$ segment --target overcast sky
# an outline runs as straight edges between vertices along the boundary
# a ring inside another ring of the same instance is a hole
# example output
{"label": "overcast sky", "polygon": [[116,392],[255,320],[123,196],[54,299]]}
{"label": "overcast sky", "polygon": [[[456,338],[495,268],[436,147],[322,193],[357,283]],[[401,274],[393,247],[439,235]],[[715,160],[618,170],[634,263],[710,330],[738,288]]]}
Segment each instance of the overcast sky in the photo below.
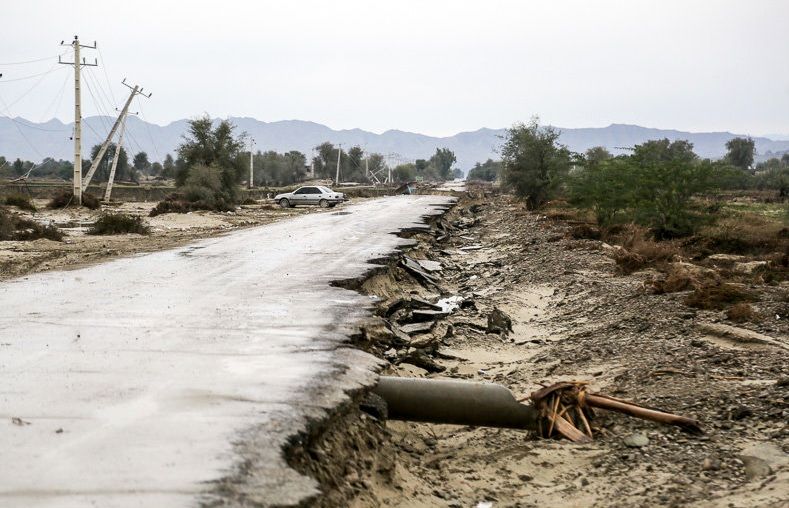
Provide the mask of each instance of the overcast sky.
{"label": "overcast sky", "polygon": [[[37,121],[54,117],[73,121],[73,94],[69,66],[54,66],[60,43],[78,34],[84,44],[97,41],[101,51],[83,50],[83,57],[99,59],[100,67],[86,71],[88,84],[101,97],[100,83],[112,104],[99,109],[89,90],[83,91],[84,115],[120,106],[126,92],[119,82],[124,76],[154,93],[142,106],[144,118],[160,125],[206,112],[213,116],[248,116],[267,121],[294,119],[311,120],[336,128],[359,128],[379,132],[394,128],[440,136],[484,127],[501,128],[538,114],[543,122],[565,127],[604,126],[614,122],[694,131],[725,130],[752,135],[789,132],[789,0],[648,1],[427,1],[299,1],[137,1],[1,0],[3,28],[0,32],[0,64],[49,57],[49,61],[0,67],[1,112]],[[53,69],[50,75],[13,81]]]}

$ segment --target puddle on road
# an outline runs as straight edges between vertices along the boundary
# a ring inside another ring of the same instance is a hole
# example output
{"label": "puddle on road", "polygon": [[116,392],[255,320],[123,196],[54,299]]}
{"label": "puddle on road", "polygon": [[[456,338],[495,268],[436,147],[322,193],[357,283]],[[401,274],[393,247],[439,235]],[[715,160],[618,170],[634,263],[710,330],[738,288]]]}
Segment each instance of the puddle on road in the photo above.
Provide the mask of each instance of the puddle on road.
{"label": "puddle on road", "polygon": [[332,215],[349,215],[353,213],[354,212],[346,211],[336,211],[338,212],[333,212]]}

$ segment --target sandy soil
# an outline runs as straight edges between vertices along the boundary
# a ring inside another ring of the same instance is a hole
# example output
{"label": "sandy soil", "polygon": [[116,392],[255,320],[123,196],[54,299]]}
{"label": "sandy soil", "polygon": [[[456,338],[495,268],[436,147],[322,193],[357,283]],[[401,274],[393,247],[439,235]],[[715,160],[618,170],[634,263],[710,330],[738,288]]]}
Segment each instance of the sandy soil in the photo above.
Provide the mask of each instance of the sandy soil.
{"label": "sandy soil", "polygon": [[[647,289],[654,274],[649,270],[621,276],[611,256],[611,249],[598,241],[573,239],[568,225],[527,211],[505,196],[464,201],[445,218],[452,237],[439,243],[442,232],[414,237],[420,242],[408,255],[442,263],[437,286],[424,285],[397,266],[366,281],[361,290],[381,297],[381,315],[396,299],[417,295],[430,301],[459,294],[468,304],[437,324],[431,336],[440,347],[414,362],[415,347],[396,345],[386,333],[373,333],[374,325],[360,338],[359,346],[391,362],[384,375],[463,378],[501,383],[523,398],[544,384],[565,380],[590,381],[592,390],[701,420],[705,433],[693,436],[676,428],[600,411],[593,423],[596,439],[590,445],[542,439],[523,431],[384,421],[370,423],[369,417],[346,421],[330,437],[334,447],[318,442],[312,448],[313,457],[334,456],[334,465],[323,486],[332,492],[323,499],[322,506],[504,506],[789,506],[789,305],[789,285],[753,285],[761,298],[755,305],[765,318],[754,324],[729,323],[723,311],[699,311],[683,305],[685,293],[655,294]],[[741,342],[712,334],[703,326],[710,323],[750,329],[776,340],[774,345]],[[496,306],[512,317],[513,331],[508,334],[486,333],[487,317]],[[429,334],[410,337],[412,346],[433,340]]]}
{"label": "sandy soil", "polygon": [[[34,213],[22,211],[9,207],[9,211],[45,224],[53,223],[63,230],[65,236],[62,242],[43,239],[32,241],[10,241],[0,242],[0,280],[52,269],[70,269],[112,258],[160,250],[183,245],[197,239],[229,232],[240,228],[271,223],[291,217],[306,214],[327,212],[316,207],[301,207],[284,210],[271,204],[243,205],[235,212],[216,212],[198,211],[186,214],[166,214],[148,218],[149,213],[156,203],[127,202],[105,205],[98,211],[74,208],[51,210],[46,208],[47,200],[34,200],[38,211]],[[87,231],[94,221],[105,211],[126,213],[145,217],[145,221],[151,228],[151,235],[128,234],[105,236],[88,235]]]}

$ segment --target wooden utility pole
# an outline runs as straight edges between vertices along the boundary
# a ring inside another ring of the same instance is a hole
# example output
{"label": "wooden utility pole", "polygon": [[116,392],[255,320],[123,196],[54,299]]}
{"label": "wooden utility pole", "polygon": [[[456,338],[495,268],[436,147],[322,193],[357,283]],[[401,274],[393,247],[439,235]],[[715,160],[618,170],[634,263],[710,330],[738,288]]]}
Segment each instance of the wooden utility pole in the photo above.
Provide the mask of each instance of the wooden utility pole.
{"label": "wooden utility pole", "polygon": [[148,99],[152,94],[146,95],[142,93],[143,89],[136,85],[133,87],[127,84],[124,79],[121,83],[132,90],[123,108],[111,129],[105,141],[101,146],[99,151],[92,163],[82,185],[82,191],[86,190],[108,147],[120,124],[124,122],[133,98],[137,95],[142,95]]}
{"label": "wooden utility pole", "polygon": [[123,138],[125,130],[126,118],[124,117],[121,124],[118,142],[116,145],[112,164],[105,191],[104,201],[109,201],[111,194],[113,184],[117,166],[122,148]]}
{"label": "wooden utility pole", "polygon": [[340,143],[338,146],[338,155],[336,172],[335,185],[339,185],[340,172],[341,154],[342,150],[341,149],[342,145]]}
{"label": "wooden utility pole", "polygon": [[254,167],[253,169],[254,158],[253,149],[255,141],[253,138],[250,138],[250,156],[249,175],[249,179],[248,188],[251,189],[254,187]]}
{"label": "wooden utility pole", "polygon": [[84,58],[80,61],[80,52],[81,48],[97,49],[95,41],[93,46],[81,45],[76,34],[72,43],[66,45],[64,41],[60,41],[62,46],[69,45],[73,47],[74,51],[74,62],[62,62],[59,56],[59,63],[64,64],[74,65],[75,101],[74,151],[75,152],[74,161],[73,190],[74,199],[77,205],[82,205],[82,178],[81,131],[81,99],[80,76],[81,66],[97,66],[97,61],[93,64],[86,63]]}

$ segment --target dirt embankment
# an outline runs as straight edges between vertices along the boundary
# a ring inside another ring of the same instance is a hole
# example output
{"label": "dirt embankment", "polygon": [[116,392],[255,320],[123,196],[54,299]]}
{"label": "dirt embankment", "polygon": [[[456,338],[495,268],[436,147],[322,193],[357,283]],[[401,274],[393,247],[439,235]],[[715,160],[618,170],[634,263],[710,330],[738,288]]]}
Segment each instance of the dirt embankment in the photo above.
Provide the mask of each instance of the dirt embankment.
{"label": "dirt embankment", "polygon": [[[595,442],[581,445],[542,439],[521,431],[384,421],[374,400],[363,401],[328,427],[291,447],[289,454],[293,466],[318,478],[327,494],[313,503],[324,506],[786,506],[789,496],[789,287],[786,282],[765,284],[751,278],[737,283],[754,296],[751,304],[763,319],[744,324],[730,320],[725,310],[699,310],[686,305],[693,288],[670,292],[656,291],[655,282],[666,277],[649,268],[624,275],[615,250],[598,240],[575,239],[571,225],[527,211],[507,196],[468,196],[429,233],[412,235],[417,244],[407,253],[419,266],[398,259],[360,285],[359,289],[378,298],[378,317],[367,324],[356,341],[358,346],[391,362],[383,374],[400,376],[449,377],[502,383],[522,398],[542,385],[564,380],[588,380],[593,390],[699,419],[706,433],[699,435],[616,414],[599,413],[594,422]],[[684,270],[696,270],[690,260],[676,260]],[[453,308],[446,316],[430,304]]]}
{"label": "dirt embankment", "polygon": [[[99,210],[89,210],[85,208],[47,209],[47,200],[35,200],[37,211],[33,212],[8,207],[9,212],[43,224],[53,224],[65,233],[63,241],[41,239],[32,241],[0,241],[0,280],[52,269],[75,268],[107,259],[177,247],[198,239],[225,233],[239,228],[265,224],[308,213],[326,213],[322,209],[311,207],[283,209],[270,204],[243,205],[233,213],[199,211],[186,214],[166,214],[153,217],[147,216],[156,203],[133,202],[105,205]],[[106,236],[87,235],[88,228],[105,212],[121,213],[143,217],[144,223],[151,228],[151,235],[126,234]]]}

